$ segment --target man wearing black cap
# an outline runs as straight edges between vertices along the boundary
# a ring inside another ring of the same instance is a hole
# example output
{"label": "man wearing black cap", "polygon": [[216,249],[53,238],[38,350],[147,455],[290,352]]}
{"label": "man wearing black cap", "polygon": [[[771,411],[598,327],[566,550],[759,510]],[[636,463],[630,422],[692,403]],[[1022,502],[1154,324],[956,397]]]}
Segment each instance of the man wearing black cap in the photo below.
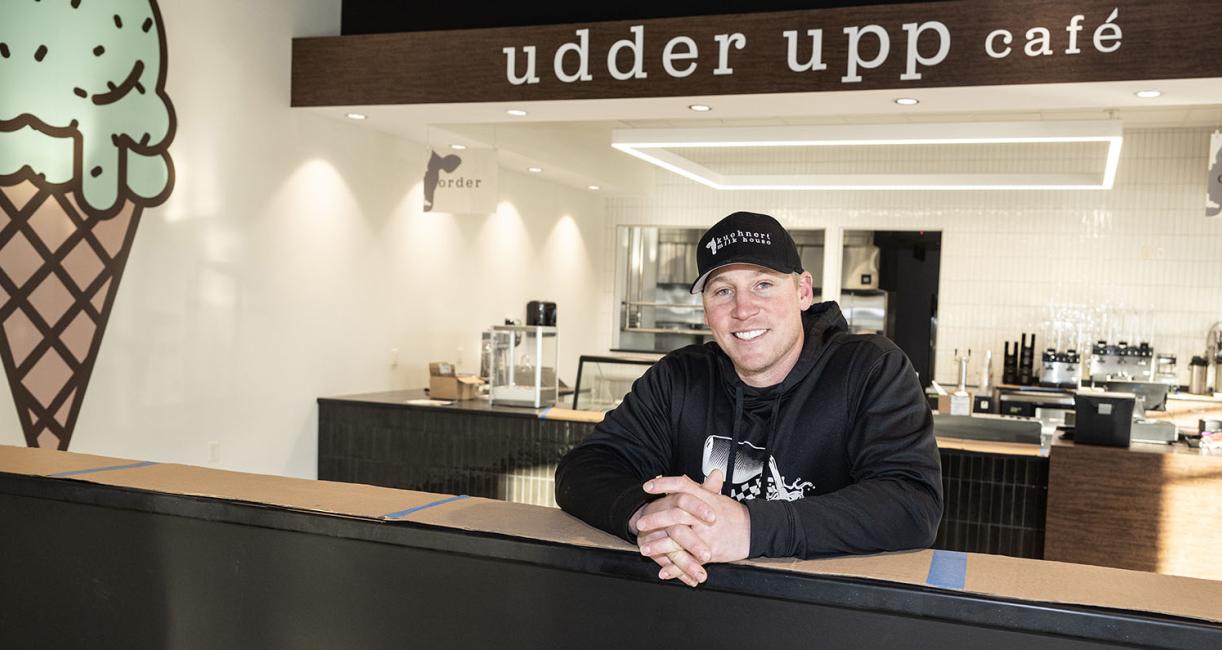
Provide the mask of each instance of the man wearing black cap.
{"label": "man wearing black cap", "polygon": [[774,218],[762,214],[735,212],[706,231],[698,244],[698,273],[691,292],[701,294],[707,324],[716,341],[675,350],[649,369],[625,398],[557,467],[556,501],[563,509],[588,523],[633,542],[661,567],[659,577],[696,585],[708,578],[704,565],[758,556],[814,556],[921,548],[932,544],[942,513],[941,476],[930,411],[916,374],[903,352],[882,335],[851,335],[835,302],[813,304],[812,276],[803,270],[794,240]]}

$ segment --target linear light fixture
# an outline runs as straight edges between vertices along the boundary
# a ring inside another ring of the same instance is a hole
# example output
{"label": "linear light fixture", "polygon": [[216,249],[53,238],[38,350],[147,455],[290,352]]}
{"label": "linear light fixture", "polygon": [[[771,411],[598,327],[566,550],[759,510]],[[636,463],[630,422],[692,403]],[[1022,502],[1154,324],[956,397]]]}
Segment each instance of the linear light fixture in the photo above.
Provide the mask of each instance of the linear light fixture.
{"label": "linear light fixture", "polygon": [[[731,127],[652,129],[624,129],[612,131],[612,146],[638,158],[712,188],[722,190],[1092,190],[1113,188],[1123,137],[1120,121],[1106,121],[923,123],[819,126]],[[1023,143],[1067,143],[1072,142],[1108,142],[1108,151],[1101,173],[999,174],[721,174],[669,149],[698,148],[787,147]]]}

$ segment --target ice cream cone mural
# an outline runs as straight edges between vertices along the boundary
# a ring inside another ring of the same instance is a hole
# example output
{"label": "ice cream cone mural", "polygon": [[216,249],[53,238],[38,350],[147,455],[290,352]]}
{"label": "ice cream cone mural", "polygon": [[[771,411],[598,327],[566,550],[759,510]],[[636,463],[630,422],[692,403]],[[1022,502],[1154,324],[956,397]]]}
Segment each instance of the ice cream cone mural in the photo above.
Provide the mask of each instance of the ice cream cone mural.
{"label": "ice cream cone mural", "polygon": [[165,93],[166,47],[160,11],[154,0],[3,0],[0,4],[0,224],[0,355],[28,446],[67,449],[101,345],[103,335],[143,208],[163,203],[173,187],[174,173],[168,150],[176,125],[173,107]]}

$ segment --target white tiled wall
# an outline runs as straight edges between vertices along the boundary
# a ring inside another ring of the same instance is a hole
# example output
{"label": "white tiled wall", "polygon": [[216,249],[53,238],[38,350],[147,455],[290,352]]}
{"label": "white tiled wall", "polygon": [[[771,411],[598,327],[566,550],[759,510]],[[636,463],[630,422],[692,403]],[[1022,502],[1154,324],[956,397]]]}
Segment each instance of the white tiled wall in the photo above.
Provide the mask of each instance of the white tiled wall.
{"label": "white tiled wall", "polygon": [[[1156,349],[1177,354],[1182,384],[1191,355],[1202,354],[1207,327],[1222,317],[1222,219],[1204,217],[1204,198],[1210,128],[1126,129],[1116,187],[1109,191],[957,191],[889,192],[715,191],[665,171],[656,172],[654,190],[649,196],[609,200],[604,243],[602,341],[610,345],[615,316],[613,292],[615,228],[620,225],[667,225],[706,227],[735,209],[770,213],[790,228],[940,230],[943,234],[936,378],[947,383],[955,381],[953,350],[971,348],[977,361],[985,349],[993,350],[995,378],[1000,378],[1003,341],[1018,339],[1020,332],[1037,332],[1041,349],[1049,343],[1046,333],[1056,327],[1081,330],[1092,336],[1149,338]],[[1021,166],[1032,172],[1046,167],[1034,152]],[[913,149],[925,156],[937,155],[927,147]]]}

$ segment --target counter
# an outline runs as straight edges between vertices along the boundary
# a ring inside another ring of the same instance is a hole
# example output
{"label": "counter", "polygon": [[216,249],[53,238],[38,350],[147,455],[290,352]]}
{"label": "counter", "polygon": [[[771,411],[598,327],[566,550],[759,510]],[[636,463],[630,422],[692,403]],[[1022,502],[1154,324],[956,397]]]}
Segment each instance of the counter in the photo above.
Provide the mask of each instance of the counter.
{"label": "counter", "polygon": [[[480,399],[441,405],[424,405],[425,392],[416,390],[379,393],[319,399],[319,450],[318,475],[320,479],[420,490],[455,493],[554,507],[554,471],[562,456],[594,429],[588,413],[559,409],[539,409],[493,406]],[[1039,445],[939,438],[945,507],[934,548],[1036,558],[1043,557],[1048,458],[1041,457]]]}
{"label": "counter", "polygon": [[[1135,444],[1126,449],[1074,445],[1058,439],[1043,447],[1031,444],[937,437],[942,465],[945,507],[934,548],[1046,559],[1201,577],[1222,578],[1222,564],[1212,559],[1222,540],[1222,456],[1203,455],[1182,445]],[[589,414],[562,409],[494,407],[482,399],[429,407],[418,402],[426,397],[424,391],[401,391],[319,399],[319,478],[392,487],[465,494],[554,507],[554,470],[561,457],[594,429]],[[1212,408],[1211,403],[1202,402],[1194,408]]]}
{"label": "counter", "polygon": [[696,590],[655,579],[655,566],[622,541],[603,534],[554,509],[487,500],[0,446],[0,520],[13,523],[0,538],[0,647],[194,648],[611,647],[790,647],[819,642],[820,647],[1159,648],[1216,648],[1222,645],[1222,618],[1214,605],[1222,600],[1222,583],[994,556],[923,551],[802,561],[764,559],[709,566],[709,581]]}
{"label": "counter", "polygon": [[1222,579],[1222,455],[1202,454],[1185,446],[1133,444],[1129,449],[1081,445],[1058,440],[1051,449],[1045,548],[1045,559],[1217,579]]}

